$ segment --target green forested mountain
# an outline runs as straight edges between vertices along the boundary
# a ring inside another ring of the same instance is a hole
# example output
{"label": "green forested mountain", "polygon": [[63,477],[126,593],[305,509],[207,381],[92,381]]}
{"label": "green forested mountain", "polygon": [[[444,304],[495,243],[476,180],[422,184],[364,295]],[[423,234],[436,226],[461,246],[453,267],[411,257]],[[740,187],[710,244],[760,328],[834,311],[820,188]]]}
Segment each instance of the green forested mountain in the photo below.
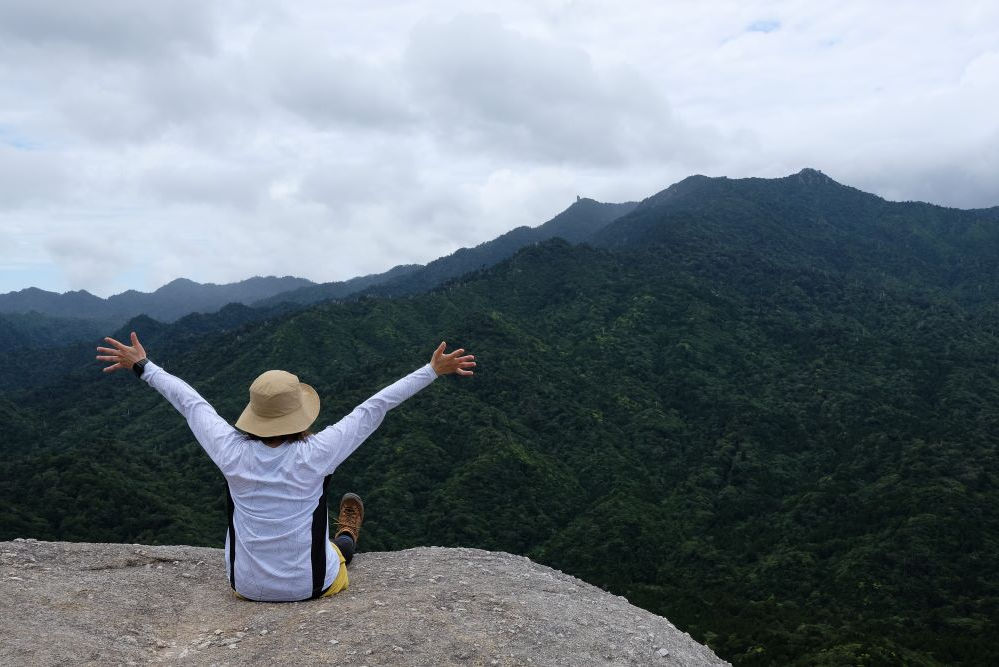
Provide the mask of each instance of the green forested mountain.
{"label": "green forested mountain", "polygon": [[[23,317],[32,323],[32,328],[20,327],[9,337],[10,353],[0,356],[0,392],[58,385],[74,386],[93,378],[93,350],[105,335],[112,334],[120,338],[127,338],[129,331],[135,329],[143,331],[143,341],[150,341],[156,348],[167,347],[181,349],[198,342],[206,335],[214,336],[240,330],[250,324],[285,316],[298,308],[293,304],[283,303],[275,306],[255,308],[233,303],[213,313],[192,313],[169,325],[143,315],[132,319],[125,328],[112,329],[110,323],[98,330],[99,323],[87,320],[65,320],[32,314]],[[32,346],[31,341],[40,339],[35,325],[42,326],[46,335],[42,344]],[[0,335],[4,334],[3,319],[18,320],[19,315],[2,315],[0,319]],[[58,330],[59,322],[69,322],[68,326]],[[64,339],[64,344],[57,344],[60,337]],[[30,337],[26,335],[26,330],[32,333]]]}
{"label": "green forested mountain", "polygon": [[366,276],[346,281],[313,285],[282,293],[260,301],[253,305],[270,305],[287,302],[306,305],[323,301],[361,295],[398,296],[425,292],[450,279],[493,266],[527,245],[558,237],[574,243],[586,240],[596,232],[635,208],[636,202],[606,203],[581,198],[550,220],[536,227],[521,226],[472,248],[462,248],[449,255],[434,260],[426,265],[410,265],[398,266],[385,273]]}
{"label": "green forested mountain", "polygon": [[44,290],[34,287],[29,287],[21,290],[0,295],[0,313],[36,313],[49,316],[71,318],[93,318],[97,312],[103,318],[113,313],[103,312],[104,300],[84,290],[71,291],[61,294]]}
{"label": "green forested mountain", "polygon": [[90,319],[55,317],[33,312],[26,313],[0,313],[0,345],[6,350],[12,350],[16,348],[36,349],[56,346],[60,347],[78,341],[96,339],[115,324],[112,320],[102,321]]}
{"label": "green forested mountain", "polygon": [[967,301],[989,303],[998,296],[995,275],[999,262],[999,207],[981,210],[957,210],[919,202],[891,202],[840,184],[810,168],[781,179],[732,179],[692,176],[647,199],[631,214],[597,231],[588,241],[611,248],[660,245],[682,262],[700,262],[710,258],[735,265],[745,256],[761,260],[777,270],[801,270],[854,280],[875,280],[902,288],[909,286],[946,291]]}
{"label": "green forested mountain", "polygon": [[127,313],[129,318],[141,313],[161,321],[169,322],[193,313],[213,313],[229,303],[250,304],[273,295],[310,285],[312,281],[297,277],[255,276],[249,279],[227,284],[203,284],[182,278],[176,279],[148,294],[131,290],[108,298],[108,302],[120,312]]}
{"label": "green forested mountain", "polygon": [[313,284],[282,292],[256,301],[251,304],[255,307],[268,307],[280,304],[287,304],[308,305],[324,301],[344,298],[362,291],[374,285],[391,280],[405,277],[420,269],[422,265],[414,264],[396,266],[385,272],[356,277],[343,281]]}
{"label": "green forested mountain", "polygon": [[471,272],[488,268],[511,256],[522,247],[554,238],[560,238],[573,243],[587,240],[595,233],[633,210],[636,202],[616,203],[604,203],[589,199],[578,198],[571,206],[547,222],[537,227],[519,227],[492,240],[471,248],[462,248],[452,254],[429,263],[416,272],[368,288],[364,293],[381,296],[397,296],[424,292],[446,281]]}
{"label": "green forested mountain", "polygon": [[[491,269],[464,276],[428,293],[393,299],[369,298],[245,319],[213,334],[212,322],[134,323],[153,359],[192,383],[231,421],[242,410],[250,381],[266,368],[288,368],[315,387],[324,401],[319,427],[333,422],[373,391],[423,363],[440,339],[472,349],[480,365],[474,379],[443,378],[392,413],[378,432],[334,475],[334,492],[358,491],[368,507],[362,549],[396,549],[420,544],[465,545],[521,553],[586,579],[666,617],[737,664],[990,664],[997,649],[999,609],[999,308],[994,299],[998,211],[958,211],[921,204],[885,202],[807,171],[782,180],[690,178],[644,202],[591,238],[598,247],[554,241],[531,245]],[[223,483],[180,419],[158,395],[126,373],[107,377],[80,365],[38,387],[0,393],[5,438],[0,443],[0,537],[220,545],[225,531]]]}
{"label": "green forested mountain", "polygon": [[190,314],[213,313],[228,304],[245,304],[260,308],[299,306],[348,297],[366,292],[385,296],[419,293],[469,272],[493,266],[526,245],[557,237],[573,242],[582,241],[613,220],[631,211],[637,203],[604,203],[580,198],[574,204],[539,227],[520,227],[472,248],[464,248],[424,265],[399,265],[383,273],[360,276],[343,281],[317,284],[302,278],[255,277],[231,284],[201,284],[183,278],[174,280],[150,293],[131,290],[103,299],[83,290],[59,294],[32,287],[0,295],[0,339],[19,347],[36,347],[37,341],[48,341],[49,333],[61,330],[66,334],[60,342],[72,342],[88,329],[85,323],[70,321],[76,319],[114,328],[141,314],[165,322],[171,322]]}
{"label": "green forested mountain", "polygon": [[0,295],[0,314],[22,314],[33,313],[56,318],[73,318],[120,325],[132,318],[142,314],[167,322],[173,321],[191,313],[208,313],[216,311],[230,303],[251,304],[276,294],[313,284],[306,279],[291,277],[256,277],[229,284],[201,284],[183,278],[174,280],[150,293],[131,290],[105,298],[98,297],[83,290],[67,292],[62,294],[46,291],[33,287]]}

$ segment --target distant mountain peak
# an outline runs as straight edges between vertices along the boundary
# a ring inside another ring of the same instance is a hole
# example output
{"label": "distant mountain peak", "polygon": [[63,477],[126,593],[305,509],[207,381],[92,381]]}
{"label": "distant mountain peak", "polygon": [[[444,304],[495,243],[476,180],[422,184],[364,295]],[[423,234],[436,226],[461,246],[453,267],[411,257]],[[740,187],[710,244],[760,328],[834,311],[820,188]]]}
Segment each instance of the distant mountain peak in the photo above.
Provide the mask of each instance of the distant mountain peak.
{"label": "distant mountain peak", "polygon": [[763,183],[782,183],[807,187],[832,186],[847,188],[817,169],[807,167],[794,174],[771,179],[753,177],[732,179],[724,176],[712,177],[699,174],[688,176],[646,199],[639,204],[639,211],[667,204],[675,205],[715,196],[730,192],[732,188],[738,188]]}
{"label": "distant mountain peak", "polygon": [[836,181],[817,169],[806,167],[791,177],[796,178],[801,182],[807,185],[822,185],[833,184],[840,185]]}
{"label": "distant mountain peak", "polygon": [[699,174],[689,176],[671,185],[665,189],[643,200],[638,206],[639,210],[657,206],[678,198],[685,196],[698,190],[705,185],[713,181],[724,181],[728,179],[724,177],[714,178]]}
{"label": "distant mountain peak", "polygon": [[637,202],[609,203],[600,202],[593,199],[577,196],[576,200],[566,209],[550,220],[528,232],[538,236],[538,240],[558,236],[574,243],[580,242],[591,234],[618,218],[628,213],[637,206]]}
{"label": "distant mountain peak", "polygon": [[[199,285],[194,281],[183,277],[179,277],[167,283],[160,288],[176,286],[182,286]],[[205,284],[211,284],[210,282]]]}
{"label": "distant mountain peak", "polygon": [[19,290],[10,292],[9,294],[56,294],[53,292],[47,291],[34,286],[30,286],[21,290]]}

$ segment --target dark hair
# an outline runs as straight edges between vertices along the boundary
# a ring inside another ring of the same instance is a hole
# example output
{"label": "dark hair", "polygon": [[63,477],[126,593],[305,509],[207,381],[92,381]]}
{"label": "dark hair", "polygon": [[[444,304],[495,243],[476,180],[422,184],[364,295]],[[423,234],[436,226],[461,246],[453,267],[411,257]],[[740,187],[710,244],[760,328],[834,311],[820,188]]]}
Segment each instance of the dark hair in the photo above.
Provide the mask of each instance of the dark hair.
{"label": "dark hair", "polygon": [[246,434],[248,438],[258,440],[269,446],[275,446],[286,443],[291,443],[300,441],[313,434],[309,428],[305,430],[297,433],[275,436],[263,437],[248,433]]}

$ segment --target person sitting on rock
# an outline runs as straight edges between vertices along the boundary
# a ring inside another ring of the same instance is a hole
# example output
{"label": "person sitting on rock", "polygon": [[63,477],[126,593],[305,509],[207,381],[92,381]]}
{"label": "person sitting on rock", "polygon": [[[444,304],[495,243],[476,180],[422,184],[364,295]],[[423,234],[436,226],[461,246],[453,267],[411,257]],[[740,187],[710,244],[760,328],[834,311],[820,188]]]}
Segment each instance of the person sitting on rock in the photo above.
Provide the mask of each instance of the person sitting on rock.
{"label": "person sitting on rock", "polygon": [[331,473],[380,425],[387,412],[433,382],[441,374],[473,375],[474,357],[458,349],[446,355],[443,341],[433,353],[430,362],[367,399],[339,422],[315,434],[308,430],[319,414],[320,400],[315,390],[287,371],[270,370],[257,377],[250,387],[250,401],[233,428],[191,386],[151,362],[134,331],[129,346],[109,337],[103,339],[113,347],[98,347],[97,361],[110,362],[103,372],[131,369],[161,394],[183,415],[197,440],[227,481],[228,529],[225,545],[226,569],[232,589],[241,598],[259,601],[295,601],[329,596],[348,588],[347,565],[353,557],[364,515],[364,504],[356,494],[346,493],[341,500],[337,531],[332,542],[329,538],[327,495]]}

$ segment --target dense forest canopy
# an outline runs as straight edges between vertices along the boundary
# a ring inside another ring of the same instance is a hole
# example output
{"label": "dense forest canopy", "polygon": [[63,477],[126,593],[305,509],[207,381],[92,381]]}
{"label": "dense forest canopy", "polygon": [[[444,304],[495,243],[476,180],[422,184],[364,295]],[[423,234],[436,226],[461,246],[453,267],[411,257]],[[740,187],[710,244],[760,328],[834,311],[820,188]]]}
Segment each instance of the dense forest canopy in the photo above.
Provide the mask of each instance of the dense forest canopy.
{"label": "dense forest canopy", "polygon": [[[592,582],[664,616],[736,664],[985,664],[999,650],[999,463],[999,307],[996,300],[999,210],[962,211],[915,203],[890,203],[807,170],[782,180],[689,178],[610,221],[576,247],[558,239],[527,246],[495,267],[465,275],[425,293],[396,298],[371,297],[257,314],[242,307],[165,325],[146,319],[132,323],[155,361],[189,381],[230,421],[240,414],[251,379],[266,368],[287,368],[317,388],[324,404],[318,426],[332,423],[370,393],[425,362],[440,339],[476,353],[479,372],[469,381],[446,377],[393,412],[381,428],[334,476],[335,491],[357,490],[368,506],[363,549],[378,550],[430,544],[472,546],[524,554]],[[103,378],[88,349],[66,348],[21,369],[47,378],[33,387],[5,381],[0,406],[5,437],[0,445],[0,540],[23,535],[47,539],[220,545],[225,535],[224,490],[221,478],[166,401],[127,373]],[[7,360],[3,375],[22,368]]]}

